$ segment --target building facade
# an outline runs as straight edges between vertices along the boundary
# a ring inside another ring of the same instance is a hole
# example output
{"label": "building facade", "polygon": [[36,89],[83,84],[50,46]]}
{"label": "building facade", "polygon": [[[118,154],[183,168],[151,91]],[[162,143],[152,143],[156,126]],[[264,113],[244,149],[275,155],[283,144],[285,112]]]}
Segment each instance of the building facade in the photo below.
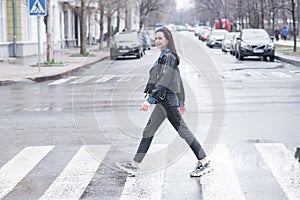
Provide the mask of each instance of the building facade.
{"label": "building facade", "polygon": [[[44,22],[44,17],[30,16],[29,13],[29,0],[0,0],[0,58],[7,57],[21,57],[25,56],[36,55],[38,51],[38,31],[40,31],[40,35],[41,53],[45,53],[47,41],[46,40],[46,26]],[[80,44],[80,1],[72,0],[51,0],[51,9],[48,8],[51,13],[51,22],[52,43],[54,51],[65,48],[78,47]],[[87,40],[88,44],[96,44],[100,34],[99,15],[99,7],[98,0],[90,1],[87,5]],[[119,25],[121,29],[125,27],[126,23],[130,25],[130,29],[137,29],[139,22],[137,14],[138,14],[139,7],[138,0],[129,0],[127,13],[128,11],[130,13],[130,17],[126,16],[126,9],[120,9],[120,15],[114,14],[112,20],[112,26],[117,27],[117,17],[119,17]],[[104,34],[107,30],[106,20],[104,17]],[[38,20],[40,20],[40,30],[38,30]]]}

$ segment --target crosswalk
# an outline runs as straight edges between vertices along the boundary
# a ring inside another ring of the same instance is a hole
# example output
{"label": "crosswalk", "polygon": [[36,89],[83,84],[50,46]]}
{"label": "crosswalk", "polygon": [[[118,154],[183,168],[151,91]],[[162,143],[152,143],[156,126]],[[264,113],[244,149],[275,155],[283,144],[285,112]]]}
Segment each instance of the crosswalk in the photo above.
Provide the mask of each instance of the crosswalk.
{"label": "crosswalk", "polygon": [[[232,161],[231,154],[226,144],[218,144],[209,156],[214,170],[210,173],[200,178],[190,178],[187,170],[192,170],[186,166],[193,166],[193,156],[191,152],[186,152],[181,158],[171,165],[162,169],[149,172],[139,173],[134,177],[128,176],[124,182],[123,191],[118,199],[126,200],[145,199],[171,199],[176,198],[181,199],[182,195],[186,195],[186,199],[199,199],[200,195],[205,200],[229,199],[236,200],[241,200],[246,199],[244,189],[240,185],[239,177],[236,172],[236,167]],[[110,145],[84,145],[77,150],[72,158],[60,173],[39,198],[40,199],[54,200],[59,199],[81,199],[83,193],[87,193],[89,185],[93,177],[95,177],[97,170],[109,152],[111,147]],[[294,157],[292,152],[282,143],[252,143],[263,162],[265,166],[270,172],[280,186],[287,199],[292,200],[298,200],[300,196],[300,165]],[[51,153],[56,146],[29,146],[19,152],[0,168],[0,199],[5,199],[26,176],[44,159]],[[166,144],[157,144],[152,146],[152,150],[160,147],[167,148]],[[167,162],[167,154],[161,154],[161,162]],[[192,179],[200,180],[201,184],[191,184]],[[190,187],[180,190],[182,185],[189,185]],[[53,163],[48,163],[50,169]],[[114,181],[114,177],[111,177],[111,181]]]}
{"label": "crosswalk", "polygon": [[[184,79],[191,80],[199,80],[205,78],[216,78],[216,76],[224,80],[246,80],[250,79],[259,80],[273,80],[284,79],[282,80],[289,79],[296,79],[300,78],[300,71],[295,70],[285,71],[280,71],[262,72],[247,70],[249,71],[223,71],[216,74],[208,74],[209,72],[202,73],[193,71],[194,72],[185,72],[183,71],[182,75]],[[51,86],[55,86],[67,84],[69,85],[92,84],[100,84],[107,83],[114,79],[118,82],[128,82],[132,81],[136,78],[142,81],[146,82],[148,77],[140,75],[132,75],[129,74],[125,75],[106,75],[98,76],[94,75],[72,76],[63,78],[58,80],[52,81],[47,85]]]}

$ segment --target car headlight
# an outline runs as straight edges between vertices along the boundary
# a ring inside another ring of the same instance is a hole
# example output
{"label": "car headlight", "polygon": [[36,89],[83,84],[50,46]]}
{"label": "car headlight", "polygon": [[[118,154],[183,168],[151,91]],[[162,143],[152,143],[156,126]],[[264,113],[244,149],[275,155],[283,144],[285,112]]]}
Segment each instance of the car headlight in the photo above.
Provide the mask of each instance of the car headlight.
{"label": "car headlight", "polygon": [[267,48],[272,49],[275,47],[274,43],[269,43],[267,46]]}
{"label": "car headlight", "polygon": [[248,44],[244,42],[241,42],[241,47],[243,48],[247,48],[248,46]]}

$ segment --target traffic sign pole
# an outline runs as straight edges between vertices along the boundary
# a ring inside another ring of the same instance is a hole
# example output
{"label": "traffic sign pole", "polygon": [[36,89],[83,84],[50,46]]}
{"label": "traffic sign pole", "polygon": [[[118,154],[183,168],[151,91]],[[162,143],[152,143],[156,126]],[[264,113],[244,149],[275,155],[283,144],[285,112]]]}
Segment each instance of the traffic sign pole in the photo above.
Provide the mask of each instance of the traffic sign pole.
{"label": "traffic sign pole", "polygon": [[46,0],[30,0],[29,3],[29,12],[30,16],[37,16],[37,20],[38,38],[38,68],[39,72],[41,71],[40,66],[40,57],[41,52],[40,45],[41,47],[40,30],[40,22],[41,16],[46,16]]}
{"label": "traffic sign pole", "polygon": [[41,55],[40,50],[40,15],[37,16],[37,21],[38,35],[38,65],[39,73],[41,71],[40,66],[40,53]]}

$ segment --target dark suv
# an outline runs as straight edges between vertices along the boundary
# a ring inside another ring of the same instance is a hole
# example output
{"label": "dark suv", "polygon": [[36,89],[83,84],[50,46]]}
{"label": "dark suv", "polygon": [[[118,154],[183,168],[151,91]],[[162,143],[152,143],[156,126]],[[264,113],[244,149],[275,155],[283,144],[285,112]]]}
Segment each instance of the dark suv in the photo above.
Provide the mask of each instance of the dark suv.
{"label": "dark suv", "polygon": [[113,61],[114,60],[121,56],[123,57],[126,56],[135,56],[140,59],[143,55],[143,45],[138,33],[135,31],[127,31],[125,32],[117,33],[112,39],[110,49],[110,57]]}
{"label": "dark suv", "polygon": [[274,61],[275,55],[275,46],[273,42],[274,38],[270,37],[266,31],[267,30],[261,29],[243,29],[240,34],[241,35],[237,37],[236,50],[236,56],[239,60],[243,60],[245,56],[256,56],[263,57],[264,60],[267,60],[267,57],[269,57],[270,61]]}

